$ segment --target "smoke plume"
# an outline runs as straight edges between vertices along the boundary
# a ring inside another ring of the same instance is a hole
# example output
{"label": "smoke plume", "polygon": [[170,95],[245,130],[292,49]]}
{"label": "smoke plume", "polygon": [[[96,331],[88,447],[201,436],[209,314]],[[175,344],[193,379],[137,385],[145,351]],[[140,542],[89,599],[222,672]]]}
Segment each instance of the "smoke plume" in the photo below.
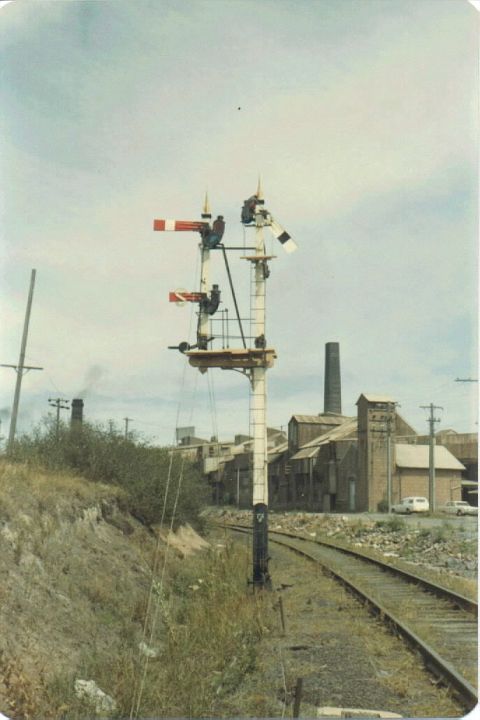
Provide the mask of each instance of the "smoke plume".
{"label": "smoke plume", "polygon": [[82,389],[77,392],[74,396],[80,399],[85,399],[89,394],[93,392],[103,376],[104,376],[105,372],[104,368],[98,365],[92,365],[87,371],[84,378],[83,385]]}

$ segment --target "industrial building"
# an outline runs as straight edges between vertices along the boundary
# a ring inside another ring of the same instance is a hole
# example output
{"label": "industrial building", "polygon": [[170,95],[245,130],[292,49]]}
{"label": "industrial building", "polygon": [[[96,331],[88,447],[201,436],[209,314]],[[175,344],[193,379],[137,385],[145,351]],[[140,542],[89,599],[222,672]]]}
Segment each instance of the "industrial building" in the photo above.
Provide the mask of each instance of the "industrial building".
{"label": "industrial building", "polygon": [[[288,486],[284,495],[289,500],[286,504],[313,510],[347,512],[378,511],[386,508],[388,463],[387,441],[391,438],[390,468],[392,481],[392,501],[397,502],[408,494],[428,496],[429,467],[428,460],[428,437],[423,439],[423,444],[416,443],[419,437],[396,410],[394,400],[388,396],[361,394],[357,402],[357,418],[348,418],[331,430],[323,433],[301,446],[288,460],[289,472],[285,479]],[[435,450],[436,488],[437,503],[441,504],[452,499],[461,499],[465,467],[445,446],[437,446]],[[278,478],[272,474],[272,484],[277,484]]]}
{"label": "industrial building", "polygon": [[[293,416],[289,422],[289,440],[271,448],[268,453],[269,501],[271,509],[300,509],[325,512],[355,512],[387,510],[387,440],[390,432],[390,466],[392,482],[392,502],[396,502],[408,495],[428,496],[429,470],[429,455],[428,438],[419,443],[420,438],[395,409],[395,401],[385,396],[362,394],[357,401],[358,417],[343,418],[335,417],[336,422],[328,424],[323,421],[323,416]],[[435,447],[436,501],[440,505],[449,500],[461,499],[470,483],[477,484],[467,479],[467,468],[444,444]],[[249,507],[251,490],[248,467],[248,448],[244,448],[244,452],[224,466],[223,483],[227,501],[242,507]],[[298,436],[302,434],[310,439],[302,444],[298,444]],[[470,504],[476,504],[476,495],[468,497]]]}
{"label": "industrial building", "polygon": [[[384,511],[388,508],[387,477],[391,476],[392,504],[409,495],[429,496],[429,435],[419,435],[398,411],[395,399],[382,394],[361,393],[356,403],[357,413],[355,418],[343,415],[341,405],[340,350],[338,343],[326,343],[325,359],[324,412],[317,415],[293,414],[288,423],[288,434],[268,427],[267,459],[268,463],[269,507],[276,510],[299,509],[321,512],[347,512]],[[201,462],[202,469],[212,488],[212,501],[221,504],[230,504],[244,508],[251,507],[252,490],[251,475],[252,439],[244,435],[236,437],[233,443],[218,443],[214,437],[210,442],[196,438],[192,436],[183,438],[175,450]],[[460,434],[451,429],[436,433],[435,462],[435,494],[437,507],[450,500],[464,499],[476,506],[478,494],[478,442],[476,433]]]}

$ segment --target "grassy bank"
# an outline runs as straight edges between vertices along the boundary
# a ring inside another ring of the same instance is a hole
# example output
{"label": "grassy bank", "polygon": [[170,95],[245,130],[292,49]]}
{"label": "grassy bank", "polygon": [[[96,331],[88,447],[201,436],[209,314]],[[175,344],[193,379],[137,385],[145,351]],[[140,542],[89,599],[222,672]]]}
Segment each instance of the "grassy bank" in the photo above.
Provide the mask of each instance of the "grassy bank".
{"label": "grassy bank", "polygon": [[115,701],[115,710],[108,717],[129,717],[133,706],[138,717],[221,715],[226,700],[256,663],[258,640],[266,631],[261,599],[253,596],[245,581],[248,559],[244,548],[233,546],[224,539],[203,551],[183,556],[134,519],[123,508],[127,491],[115,485],[89,481],[65,471],[41,471],[27,464],[1,462],[0,467],[0,653],[0,710],[14,720],[78,720],[103,716],[93,702],[76,697],[75,681],[92,681]]}
{"label": "grassy bank", "polygon": [[51,421],[47,420],[30,434],[22,436],[15,444],[9,459],[36,468],[52,471],[65,471],[99,483],[113,485],[122,489],[125,508],[144,523],[151,524],[157,523],[165,513],[167,520],[174,515],[177,525],[187,521],[197,527],[201,524],[199,514],[208,496],[208,488],[198,468],[191,462],[177,454],[172,455],[168,448],[156,447],[134,436],[128,439],[116,432],[107,431],[101,427],[86,423],[74,429],[61,424],[58,430]]}

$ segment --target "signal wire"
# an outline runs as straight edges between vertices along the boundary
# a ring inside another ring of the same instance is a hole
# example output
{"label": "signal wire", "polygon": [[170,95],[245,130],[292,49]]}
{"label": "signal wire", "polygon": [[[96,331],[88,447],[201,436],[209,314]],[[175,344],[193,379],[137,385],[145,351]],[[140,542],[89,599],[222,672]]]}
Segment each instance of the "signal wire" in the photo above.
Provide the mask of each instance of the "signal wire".
{"label": "signal wire", "polygon": [[[142,632],[143,640],[147,635],[147,628],[152,609],[152,601],[155,596],[155,603],[148,640],[149,646],[152,642],[158,617],[158,610],[163,598],[163,586],[170,546],[170,541],[173,530],[176,512],[184,473],[185,457],[182,457],[169,530],[167,534],[163,565],[159,582],[157,581],[159,565],[161,534],[165,520],[167,503],[169,497],[172,474],[174,451],[170,449],[170,457],[160,522],[157,532],[157,541],[155,546],[150,585],[147,601],[147,605]],[[140,681],[136,681],[133,691],[131,709],[129,719],[137,718],[144,690],[149,661],[149,655],[144,653],[143,671]],[[176,430],[179,420],[181,408],[184,400],[187,359],[185,358],[181,376],[179,397],[174,434],[174,445],[176,441]],[[190,409],[190,421],[193,417],[198,379],[198,374],[195,379],[194,392]],[[188,336],[190,340],[193,321],[193,304],[190,309],[189,330]],[[195,270],[195,280],[198,273],[198,254]]]}
{"label": "signal wire", "polygon": [[[179,498],[184,476],[185,456],[182,456],[181,462],[169,529],[166,538],[166,543],[160,579],[157,581],[159,561],[159,548],[165,515],[166,501],[169,492],[166,488],[161,520],[157,535],[157,541],[152,572],[152,576],[144,625],[143,638],[147,636],[147,626],[152,604],[152,597],[155,601],[148,641],[149,647],[152,643],[157,623],[159,610],[163,600],[163,587],[170,547],[170,542],[174,526]],[[139,684],[138,695],[135,702],[136,689],[135,687],[130,716],[130,720],[137,718],[144,690],[150,657],[145,653],[142,676]],[[174,453],[171,449],[167,487],[170,482]],[[193,415],[193,402],[190,420],[191,422]]]}

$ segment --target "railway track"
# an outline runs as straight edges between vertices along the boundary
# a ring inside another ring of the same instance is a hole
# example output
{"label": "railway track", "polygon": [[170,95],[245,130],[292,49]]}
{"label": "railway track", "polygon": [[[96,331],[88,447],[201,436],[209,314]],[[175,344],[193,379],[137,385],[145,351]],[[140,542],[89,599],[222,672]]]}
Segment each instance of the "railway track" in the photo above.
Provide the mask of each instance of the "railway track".
{"label": "railway track", "polygon": [[[388,565],[354,550],[341,547],[329,541],[307,539],[287,532],[269,531],[270,541],[280,544],[319,564],[377,612],[389,625],[406,638],[410,645],[420,652],[428,669],[453,689],[467,709],[473,708],[479,700],[476,686],[477,672],[477,630],[478,604],[472,600],[414,574]],[[251,533],[251,526],[227,524],[221,526],[238,532]]]}

